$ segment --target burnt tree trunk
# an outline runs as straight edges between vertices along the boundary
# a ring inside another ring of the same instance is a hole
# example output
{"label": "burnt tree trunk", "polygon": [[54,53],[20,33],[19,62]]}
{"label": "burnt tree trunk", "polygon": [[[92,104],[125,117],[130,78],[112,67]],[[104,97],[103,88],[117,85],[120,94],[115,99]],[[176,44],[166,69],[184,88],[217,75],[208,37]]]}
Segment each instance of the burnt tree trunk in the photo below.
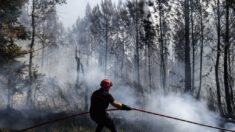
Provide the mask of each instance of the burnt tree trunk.
{"label": "burnt tree trunk", "polygon": [[225,18],[226,22],[225,40],[224,53],[224,81],[225,93],[225,97],[227,109],[228,114],[232,114],[232,107],[230,95],[229,82],[228,67],[228,54],[230,45],[229,40],[229,3],[230,2],[226,1],[226,11],[225,15],[226,14]]}
{"label": "burnt tree trunk", "polygon": [[75,57],[77,64],[77,70],[76,68],[77,72],[76,82],[76,86],[78,86],[80,81],[79,75],[80,71],[81,62],[80,61],[80,57],[78,57],[78,48],[76,47],[75,53]]}
{"label": "burnt tree trunk", "polygon": [[152,79],[151,66],[151,56],[150,45],[148,42],[148,70],[149,82],[149,86],[150,94],[152,91]]}
{"label": "burnt tree trunk", "polygon": [[195,79],[195,46],[194,31],[194,24],[193,15],[194,11],[193,2],[194,1],[190,0],[190,6],[191,10],[190,11],[191,15],[190,13],[191,27],[191,35],[192,49],[192,90],[194,90],[195,86],[194,87],[195,83],[194,85]]}
{"label": "burnt tree trunk", "polygon": [[185,27],[185,36],[184,34],[185,40],[185,59],[184,57],[185,61],[185,91],[183,92],[187,93],[192,94],[191,81],[191,68],[190,49],[189,34],[189,0],[185,0],[184,3],[184,7],[185,7],[184,11]]}
{"label": "burnt tree trunk", "polygon": [[200,72],[199,79],[200,77],[199,84],[199,90],[197,95],[197,99],[201,98],[200,97],[201,90],[202,84],[202,71],[203,65],[202,67],[203,60],[203,56],[204,42],[204,30],[203,19],[202,8],[202,4],[200,4],[199,12],[200,14],[200,28],[201,26],[200,30],[201,34],[200,32],[201,36],[200,34],[201,41],[200,50]]}
{"label": "burnt tree trunk", "polygon": [[161,82],[164,93],[165,94],[166,94],[165,81],[165,75],[166,77],[165,72],[166,74],[165,69],[165,61],[164,52],[164,48],[163,33],[163,23],[162,18],[163,14],[162,7],[162,1],[160,0],[158,0],[159,12],[159,23],[160,27],[159,25],[160,31],[160,39],[159,37],[160,43],[160,58],[161,58],[160,62],[160,66]]}
{"label": "burnt tree trunk", "polygon": [[137,75],[137,82],[139,86],[140,84],[140,70],[139,55],[139,31],[138,27],[139,29],[138,22],[138,0],[136,0],[135,3],[136,7],[135,22],[136,26],[135,24],[136,36],[136,49],[135,53],[136,51],[135,56],[136,63]]}
{"label": "burnt tree trunk", "polygon": [[220,17],[221,17],[220,14],[220,0],[217,0],[217,54],[216,58],[215,73],[216,85],[217,91],[217,95],[218,107],[220,111],[221,115],[223,112],[222,113],[221,98],[221,92],[220,88],[219,75],[219,70],[220,58],[221,50],[220,46],[221,48],[221,44],[220,40],[221,42],[220,35],[221,37],[221,32],[220,28],[221,30]]}

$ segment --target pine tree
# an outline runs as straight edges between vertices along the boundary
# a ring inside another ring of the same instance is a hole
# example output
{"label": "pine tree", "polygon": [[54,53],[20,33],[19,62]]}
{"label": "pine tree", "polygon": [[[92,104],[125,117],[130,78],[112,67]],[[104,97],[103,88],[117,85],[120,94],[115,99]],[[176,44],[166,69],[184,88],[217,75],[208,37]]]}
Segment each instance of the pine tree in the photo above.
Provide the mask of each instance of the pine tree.
{"label": "pine tree", "polygon": [[145,19],[144,22],[144,32],[145,30],[144,42],[146,43],[147,47],[148,68],[148,85],[149,89],[148,87],[150,94],[153,88],[152,83],[152,67],[151,69],[152,64],[152,60],[151,58],[153,50],[155,37],[156,35],[156,31],[154,30],[154,26],[152,21],[151,20],[151,16],[150,11],[149,13]]}
{"label": "pine tree", "polygon": [[225,97],[227,109],[228,114],[232,114],[232,109],[231,96],[231,92],[229,86],[228,64],[228,58],[229,52],[228,54],[230,47],[230,43],[229,39],[230,37],[229,18],[229,12],[230,14],[229,9],[230,9],[229,6],[229,2],[230,1],[226,0],[225,9],[226,10],[225,13],[225,22],[226,20],[225,29],[226,27],[225,32],[225,38],[224,55],[224,81],[225,93]]}
{"label": "pine tree", "polygon": [[221,17],[220,4],[220,0],[217,0],[217,8],[216,6],[217,12],[217,53],[216,57],[215,72],[216,86],[217,92],[216,90],[217,96],[218,107],[220,111],[221,114],[222,112],[221,96],[221,90],[219,78],[219,66],[220,62],[221,50]]}
{"label": "pine tree", "polygon": [[0,0],[0,69],[1,67],[0,74],[0,78],[2,77],[1,76],[6,79],[0,79],[1,82],[8,81],[4,83],[6,84],[7,97],[7,107],[13,107],[13,98],[12,98],[16,92],[21,91],[19,90],[23,87],[19,87],[19,85],[24,85],[25,81],[23,78],[23,70],[26,66],[25,64],[21,62],[16,60],[18,57],[22,56],[25,52],[17,42],[17,40],[21,39],[22,40],[26,40],[28,37],[26,30],[22,24],[18,21],[18,19],[20,15],[22,6],[24,5],[26,1],[22,0],[14,1],[4,0]]}
{"label": "pine tree", "polygon": [[18,45],[16,45],[14,41],[17,39],[25,39],[28,37],[25,29],[19,22],[18,20],[17,20],[21,12],[21,8],[25,2],[25,0],[21,0],[12,2],[7,0],[1,0],[0,3],[0,27],[0,65],[1,65],[8,62],[10,60],[14,60],[14,58],[20,55],[22,51]]}
{"label": "pine tree", "polygon": [[185,54],[184,60],[185,58],[185,93],[192,93],[191,82],[191,63],[190,50],[191,52],[189,37],[189,30],[190,32],[189,25],[190,24],[189,19],[190,18],[189,15],[190,12],[189,7],[189,0],[185,0],[184,3],[184,11],[185,27],[185,35],[184,33],[185,41],[185,52],[184,56]]}
{"label": "pine tree", "polygon": [[64,0],[32,0],[31,3],[31,15],[30,13],[31,19],[31,42],[29,48],[30,46],[29,61],[29,87],[27,95],[27,103],[26,101],[27,106],[31,107],[33,106],[32,91],[32,82],[34,81],[33,72],[33,54],[35,43],[36,38],[37,34],[37,27],[40,21],[41,21],[46,18],[49,13],[54,11],[55,7],[55,5],[60,4],[62,4],[66,1]]}

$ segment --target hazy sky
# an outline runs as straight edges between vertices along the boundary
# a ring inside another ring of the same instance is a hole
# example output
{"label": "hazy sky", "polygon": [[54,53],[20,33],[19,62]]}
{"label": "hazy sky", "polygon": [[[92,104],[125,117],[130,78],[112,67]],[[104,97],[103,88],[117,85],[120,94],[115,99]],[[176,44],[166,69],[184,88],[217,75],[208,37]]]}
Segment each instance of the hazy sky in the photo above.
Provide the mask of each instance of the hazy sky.
{"label": "hazy sky", "polygon": [[[58,14],[60,19],[63,23],[66,28],[72,26],[72,24],[74,24],[78,17],[79,16],[83,17],[85,13],[85,9],[88,2],[90,3],[91,7],[92,7],[97,4],[102,2],[100,1],[102,0],[67,0],[67,4],[60,6],[57,7]],[[116,2],[119,0],[113,0],[112,1]]]}

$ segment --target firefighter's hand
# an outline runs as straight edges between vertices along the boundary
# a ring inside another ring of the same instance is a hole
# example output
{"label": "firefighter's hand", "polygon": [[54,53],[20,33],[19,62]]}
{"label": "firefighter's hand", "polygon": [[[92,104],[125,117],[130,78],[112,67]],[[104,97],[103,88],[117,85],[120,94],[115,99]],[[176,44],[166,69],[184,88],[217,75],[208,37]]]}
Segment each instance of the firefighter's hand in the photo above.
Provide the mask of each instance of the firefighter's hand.
{"label": "firefighter's hand", "polygon": [[121,110],[125,110],[129,111],[133,109],[131,107],[124,104],[122,104]]}

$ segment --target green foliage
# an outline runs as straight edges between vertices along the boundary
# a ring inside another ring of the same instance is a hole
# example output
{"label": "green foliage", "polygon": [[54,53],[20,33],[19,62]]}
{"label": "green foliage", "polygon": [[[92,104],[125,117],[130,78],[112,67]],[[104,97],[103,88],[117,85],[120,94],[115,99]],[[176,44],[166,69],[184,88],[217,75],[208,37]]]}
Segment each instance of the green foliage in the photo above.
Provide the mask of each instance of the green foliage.
{"label": "green foliage", "polygon": [[[1,67],[0,74],[0,80],[4,85],[0,88],[5,89],[3,88],[8,89],[7,95],[4,95],[8,97],[7,104],[7,106],[10,107],[13,105],[12,99],[13,95],[17,92],[21,92],[19,90],[23,87],[24,83],[26,83],[23,76],[26,65],[23,63],[16,60],[17,57],[21,56],[26,53],[18,44],[16,44],[17,40],[24,40],[28,38],[28,32],[26,31],[24,26],[22,26],[18,20],[18,18],[20,15],[22,6],[23,6],[26,1],[27,0],[18,0],[14,1],[8,0],[0,0],[0,69]],[[8,131],[6,130],[1,130],[4,131]]]}
{"label": "green foliage", "polygon": [[14,41],[17,39],[27,39],[28,37],[28,35],[23,26],[17,20],[20,13],[21,8],[25,2],[25,0],[9,1],[11,0],[0,0],[0,45],[0,63],[2,64],[14,59],[16,57],[24,52],[25,51],[22,51],[20,47],[16,45]]}
{"label": "green foliage", "polygon": [[26,51],[22,50],[23,49],[15,44],[9,44],[11,45],[7,45],[5,46],[0,48],[1,56],[2,57],[3,57],[6,62],[8,62],[12,60],[17,57],[21,56],[21,55],[25,54]]}
{"label": "green foliage", "polygon": [[34,13],[33,15],[37,17],[35,18],[44,19],[45,19],[49,13],[54,12],[55,10],[55,6],[58,4],[63,4],[67,1],[65,0],[34,0],[34,4],[35,8],[34,9]]}
{"label": "green foliage", "polygon": [[21,12],[20,11],[20,10],[23,5],[25,1],[26,0],[19,0],[15,1],[7,0],[0,0],[0,29],[1,27],[0,34],[0,41],[5,40],[7,39],[6,34],[7,36],[8,32],[15,34],[20,34],[19,30],[22,31],[22,26],[20,26],[17,20],[17,19]]}

